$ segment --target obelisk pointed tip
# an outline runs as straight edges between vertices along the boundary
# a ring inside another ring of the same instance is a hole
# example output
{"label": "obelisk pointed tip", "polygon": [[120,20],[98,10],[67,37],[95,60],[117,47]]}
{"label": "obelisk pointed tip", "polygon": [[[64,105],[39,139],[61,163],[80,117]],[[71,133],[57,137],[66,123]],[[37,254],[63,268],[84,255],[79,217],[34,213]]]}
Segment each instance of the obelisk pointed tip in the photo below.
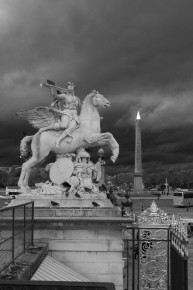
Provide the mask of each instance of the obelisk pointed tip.
{"label": "obelisk pointed tip", "polygon": [[136,119],[138,120],[142,119],[140,117],[139,111],[138,111]]}

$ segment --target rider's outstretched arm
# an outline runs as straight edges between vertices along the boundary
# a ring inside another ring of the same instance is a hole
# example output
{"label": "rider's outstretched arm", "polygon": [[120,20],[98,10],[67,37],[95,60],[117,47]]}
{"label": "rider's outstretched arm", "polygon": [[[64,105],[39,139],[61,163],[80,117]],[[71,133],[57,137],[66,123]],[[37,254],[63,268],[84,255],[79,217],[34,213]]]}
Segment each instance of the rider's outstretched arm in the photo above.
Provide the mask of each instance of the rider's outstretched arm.
{"label": "rider's outstretched arm", "polygon": [[49,89],[50,87],[51,96],[54,98],[52,99],[57,99],[57,94],[54,88],[50,86]]}
{"label": "rider's outstretched arm", "polygon": [[65,100],[66,98],[66,94],[64,93],[60,93],[62,94],[56,94],[55,98],[58,100]]}
{"label": "rider's outstretched arm", "polygon": [[65,93],[57,94],[55,88],[51,87],[49,87],[50,89],[51,94],[53,98],[53,99],[57,100],[61,100],[65,98]]}

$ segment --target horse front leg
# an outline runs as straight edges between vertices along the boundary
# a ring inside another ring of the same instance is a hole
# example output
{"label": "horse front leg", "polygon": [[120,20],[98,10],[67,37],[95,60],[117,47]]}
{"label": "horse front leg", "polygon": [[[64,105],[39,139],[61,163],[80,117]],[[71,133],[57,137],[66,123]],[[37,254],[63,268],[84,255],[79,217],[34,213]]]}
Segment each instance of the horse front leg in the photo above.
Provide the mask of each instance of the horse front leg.
{"label": "horse front leg", "polygon": [[87,142],[88,147],[101,146],[107,145],[110,149],[112,153],[111,159],[114,164],[119,154],[119,145],[111,133],[107,132],[108,133],[92,134],[83,139]]}
{"label": "horse front leg", "polygon": [[107,144],[111,150],[111,151],[113,155],[111,157],[112,162],[115,163],[116,159],[118,158],[119,152],[119,145],[115,139],[112,134],[107,132],[108,133],[102,133],[105,134],[105,139],[107,142]]}

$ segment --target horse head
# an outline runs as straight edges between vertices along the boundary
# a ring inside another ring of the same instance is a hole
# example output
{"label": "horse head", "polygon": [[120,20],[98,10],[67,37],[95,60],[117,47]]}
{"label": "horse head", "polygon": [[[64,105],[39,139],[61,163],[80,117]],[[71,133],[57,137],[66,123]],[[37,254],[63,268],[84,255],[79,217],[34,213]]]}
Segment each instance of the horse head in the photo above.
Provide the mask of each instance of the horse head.
{"label": "horse head", "polygon": [[99,106],[101,108],[106,108],[110,106],[110,102],[102,95],[98,92],[94,90],[89,94],[86,96],[83,102],[80,115],[79,116],[80,123],[80,127],[84,129],[84,131],[91,131],[99,133],[100,131],[100,116],[98,110]]}
{"label": "horse head", "polygon": [[94,90],[93,92],[92,90],[92,95],[93,95],[92,97],[93,105],[97,107],[106,108],[110,107],[111,105],[111,103],[102,95],[98,92]]}

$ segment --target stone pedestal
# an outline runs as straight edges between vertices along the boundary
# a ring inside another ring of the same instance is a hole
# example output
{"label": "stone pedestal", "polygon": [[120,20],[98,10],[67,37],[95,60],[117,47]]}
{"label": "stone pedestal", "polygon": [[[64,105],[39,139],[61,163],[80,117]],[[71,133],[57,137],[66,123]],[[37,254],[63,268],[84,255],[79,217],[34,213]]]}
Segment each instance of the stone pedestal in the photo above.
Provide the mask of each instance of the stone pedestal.
{"label": "stone pedestal", "polygon": [[44,241],[48,243],[48,252],[50,256],[66,265],[93,282],[113,282],[115,285],[117,290],[123,290],[123,272],[122,253],[123,249],[122,230],[123,227],[133,222],[132,219],[119,217],[67,217],[50,217],[44,218],[36,216],[35,219],[35,231],[34,235],[36,242]]}
{"label": "stone pedestal", "polygon": [[11,206],[20,204],[26,202],[34,201],[34,206],[37,208],[44,207],[48,208],[53,207],[53,202],[57,204],[60,208],[96,208],[94,207],[101,208],[112,208],[114,207],[112,203],[107,198],[105,193],[94,193],[88,194],[90,193],[85,193],[81,194],[81,197],[77,197],[74,195],[70,195],[66,197],[65,194],[39,194],[33,193],[35,194],[23,194],[16,196],[16,199],[13,199],[10,204]]}
{"label": "stone pedestal", "polygon": [[[41,195],[23,194],[16,196],[16,199],[12,201],[11,205],[16,205],[31,201],[35,201],[34,216],[35,221],[34,232],[35,242],[43,242],[48,243],[48,252],[50,256],[66,265],[93,282],[112,282],[116,285],[116,290],[123,290],[123,270],[122,253],[123,249],[122,228],[134,222],[132,217],[122,217],[120,207],[114,207],[104,193],[99,194],[86,194],[80,198],[60,196],[61,195]],[[52,205],[51,200],[59,204],[60,205]]]}
{"label": "stone pedestal", "polygon": [[144,193],[143,192],[143,188],[142,190],[143,186],[143,175],[139,173],[135,173],[134,176],[134,192],[136,195]]}
{"label": "stone pedestal", "polygon": [[85,217],[83,216],[90,217],[121,217],[121,211],[120,207],[115,207],[106,196],[106,194],[102,193],[97,194],[91,193],[93,194],[85,194],[87,193],[81,195],[81,198],[75,197],[74,195],[66,197],[62,194],[25,194],[17,195],[15,199],[14,198],[8,206],[15,206],[27,202],[34,201],[34,206],[35,216],[46,217]]}

